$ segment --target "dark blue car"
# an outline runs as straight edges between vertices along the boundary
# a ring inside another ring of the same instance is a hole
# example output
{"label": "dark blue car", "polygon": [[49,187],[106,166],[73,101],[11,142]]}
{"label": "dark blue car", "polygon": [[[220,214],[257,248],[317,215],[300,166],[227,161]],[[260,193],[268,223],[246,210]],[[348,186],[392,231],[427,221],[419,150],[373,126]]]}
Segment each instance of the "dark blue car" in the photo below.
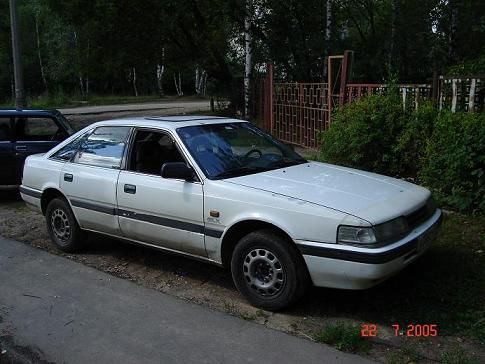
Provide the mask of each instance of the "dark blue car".
{"label": "dark blue car", "polygon": [[27,156],[38,153],[44,153],[75,132],[65,117],[57,110],[26,110],[0,109],[0,189],[13,188],[21,184],[22,175],[24,162]]}

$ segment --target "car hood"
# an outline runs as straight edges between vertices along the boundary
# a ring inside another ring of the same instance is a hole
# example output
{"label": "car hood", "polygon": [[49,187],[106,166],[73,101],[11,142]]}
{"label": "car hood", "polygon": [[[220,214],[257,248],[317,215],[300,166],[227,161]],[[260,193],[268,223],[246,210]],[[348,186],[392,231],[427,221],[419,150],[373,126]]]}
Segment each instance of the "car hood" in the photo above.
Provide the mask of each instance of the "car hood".
{"label": "car hood", "polygon": [[310,162],[304,164],[235,178],[227,179],[226,182],[270,192],[298,199],[344,212],[366,220],[373,224],[377,224],[401,216],[406,215],[422,206],[430,196],[430,192],[426,189],[408,182],[385,176],[363,171],[317,162]]}

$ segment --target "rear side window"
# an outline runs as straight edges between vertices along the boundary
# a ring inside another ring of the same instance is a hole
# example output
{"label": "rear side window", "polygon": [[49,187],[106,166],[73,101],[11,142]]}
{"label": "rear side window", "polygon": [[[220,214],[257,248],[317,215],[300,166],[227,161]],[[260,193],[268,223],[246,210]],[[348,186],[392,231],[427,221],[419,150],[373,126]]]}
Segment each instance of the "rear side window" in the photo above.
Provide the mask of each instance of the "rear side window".
{"label": "rear side window", "polygon": [[10,141],[11,139],[11,129],[10,122],[11,122],[9,117],[1,117],[0,120],[0,142],[5,141]]}
{"label": "rear side window", "polygon": [[128,134],[131,128],[129,127],[99,127],[84,141],[80,147],[78,152],[73,161],[76,163],[109,168],[120,168],[123,155],[126,145]]}
{"label": "rear side window", "polygon": [[15,129],[16,139],[20,141],[45,141],[54,140],[59,128],[55,121],[51,118],[43,117],[17,117],[15,123]]}

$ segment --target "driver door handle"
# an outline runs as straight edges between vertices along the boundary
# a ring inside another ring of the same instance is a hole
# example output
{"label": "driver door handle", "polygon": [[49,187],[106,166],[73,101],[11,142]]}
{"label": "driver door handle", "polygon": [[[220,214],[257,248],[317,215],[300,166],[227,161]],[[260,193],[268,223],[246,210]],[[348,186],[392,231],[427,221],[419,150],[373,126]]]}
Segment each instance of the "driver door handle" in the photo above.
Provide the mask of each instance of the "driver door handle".
{"label": "driver door handle", "polygon": [[27,150],[27,146],[25,145],[16,145],[15,148],[16,151],[21,152],[26,152]]}

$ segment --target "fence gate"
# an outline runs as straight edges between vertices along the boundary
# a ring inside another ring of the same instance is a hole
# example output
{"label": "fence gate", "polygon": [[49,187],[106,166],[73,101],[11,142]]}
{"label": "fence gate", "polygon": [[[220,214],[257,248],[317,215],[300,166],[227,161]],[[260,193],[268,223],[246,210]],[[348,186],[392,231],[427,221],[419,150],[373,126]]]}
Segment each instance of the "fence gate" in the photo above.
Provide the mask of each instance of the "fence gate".
{"label": "fence gate", "polygon": [[350,57],[350,52],[346,51],[345,55],[329,57],[328,82],[324,83],[306,83],[294,82],[286,83],[273,81],[273,69],[271,64],[267,64],[266,77],[258,82],[258,90],[253,98],[257,105],[256,109],[257,113],[256,118],[262,121],[263,127],[273,135],[282,141],[292,144],[313,148],[318,146],[320,132],[328,128],[332,108],[341,102],[342,86],[347,80]]}

